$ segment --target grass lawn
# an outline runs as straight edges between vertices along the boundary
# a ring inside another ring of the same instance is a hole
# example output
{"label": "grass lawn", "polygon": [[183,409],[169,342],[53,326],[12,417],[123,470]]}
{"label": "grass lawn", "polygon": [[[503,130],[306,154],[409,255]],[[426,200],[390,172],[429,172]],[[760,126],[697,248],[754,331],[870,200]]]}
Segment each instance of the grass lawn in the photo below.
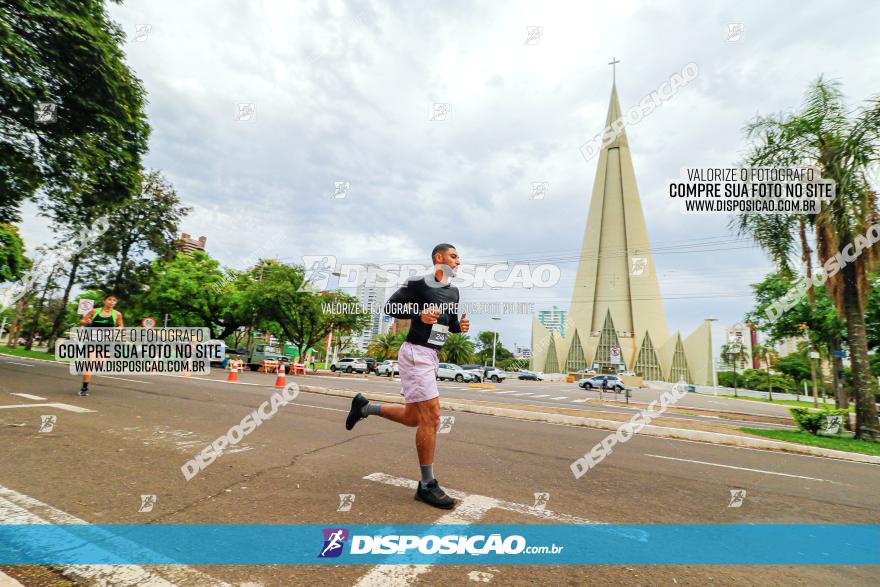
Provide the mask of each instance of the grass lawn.
{"label": "grass lawn", "polygon": [[[800,407],[813,408],[814,406],[812,400],[808,401],[803,401],[775,399],[771,402],[763,398],[759,398],[742,396],[736,397],[732,395],[720,395],[716,397],[722,397],[747,401],[752,401],[756,402],[769,403],[794,407]],[[819,404],[821,410],[821,405],[825,405],[832,409],[835,409],[835,404],[832,400],[825,404],[820,399]],[[853,405],[849,406],[849,413],[854,413],[855,409]],[[712,394],[702,394],[700,395],[712,396]]]}
{"label": "grass lawn", "polygon": [[41,350],[26,350],[20,347],[14,349],[7,347],[5,344],[0,346],[0,354],[14,356],[47,360],[54,360],[54,355],[51,355]]}
{"label": "grass lawn", "polygon": [[818,436],[802,431],[757,429],[751,428],[740,428],[741,431],[777,440],[850,452],[880,456],[880,442],[872,442],[854,439],[848,436],[831,437],[827,436]]}

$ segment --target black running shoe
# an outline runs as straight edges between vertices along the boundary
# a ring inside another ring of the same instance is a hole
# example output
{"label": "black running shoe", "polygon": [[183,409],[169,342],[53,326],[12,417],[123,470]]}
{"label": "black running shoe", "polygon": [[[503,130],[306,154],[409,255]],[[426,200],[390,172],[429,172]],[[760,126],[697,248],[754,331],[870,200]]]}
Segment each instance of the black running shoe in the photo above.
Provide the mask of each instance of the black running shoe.
{"label": "black running shoe", "polygon": [[89,392],[87,388],[81,388],[81,389],[78,394],[80,396],[88,396],[89,394]]}
{"label": "black running shoe", "polygon": [[360,420],[365,418],[366,416],[362,415],[362,408],[370,403],[360,392],[352,399],[351,408],[346,420],[346,425],[345,423],[346,430],[352,430],[356,423]]}
{"label": "black running shoe", "polygon": [[440,509],[453,509],[457,501],[448,496],[439,486],[438,481],[435,479],[428,483],[424,489],[420,482],[415,496],[415,500],[423,502]]}

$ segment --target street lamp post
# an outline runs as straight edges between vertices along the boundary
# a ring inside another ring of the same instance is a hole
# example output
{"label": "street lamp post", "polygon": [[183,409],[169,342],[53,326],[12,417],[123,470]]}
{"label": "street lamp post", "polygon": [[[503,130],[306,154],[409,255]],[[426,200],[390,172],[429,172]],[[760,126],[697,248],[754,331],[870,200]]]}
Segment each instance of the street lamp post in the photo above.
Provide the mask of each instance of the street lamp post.
{"label": "street lamp post", "polygon": [[[493,330],[493,347],[492,366],[494,370],[496,361],[497,337],[497,330]],[[492,320],[496,320],[500,321],[502,319],[499,317],[492,317]]]}
{"label": "street lamp post", "polygon": [[717,321],[717,318],[709,317],[704,320],[710,323],[709,328],[709,354],[712,373],[712,381],[714,393],[715,397],[718,395],[717,382],[717,376],[714,358],[714,354],[712,342],[711,322]]}

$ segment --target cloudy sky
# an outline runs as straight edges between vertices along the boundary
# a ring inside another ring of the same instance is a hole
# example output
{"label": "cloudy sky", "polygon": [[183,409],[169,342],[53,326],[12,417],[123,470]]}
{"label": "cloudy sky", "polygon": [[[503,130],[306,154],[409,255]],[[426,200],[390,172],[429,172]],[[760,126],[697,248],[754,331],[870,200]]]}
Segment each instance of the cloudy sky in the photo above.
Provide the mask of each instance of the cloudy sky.
{"label": "cloudy sky", "polygon": [[[152,138],[146,165],[162,171],[193,211],[182,227],[187,233],[207,236],[208,252],[228,266],[242,268],[257,254],[301,262],[302,255],[331,255],[346,263],[425,262],[434,243],[454,242],[465,262],[490,263],[512,259],[557,260],[563,275],[557,287],[540,290],[462,290],[462,301],[528,301],[540,308],[569,304],[597,160],[585,161],[578,148],[602,129],[608,105],[612,57],[618,57],[617,86],[624,111],[689,62],[699,65],[699,76],[660,108],[627,131],[670,326],[688,334],[707,316],[718,317],[715,340],[751,306],[749,283],[759,280],[771,267],[762,254],[727,231],[728,216],[687,216],[663,196],[664,184],[683,168],[736,164],[745,146],[741,128],[753,116],[797,107],[808,84],[820,74],[840,80],[852,105],[880,92],[878,73],[880,5],[870,2],[480,2],[262,2],[154,0],[111,5],[110,12],[127,33],[128,62],[147,87]],[[529,343],[530,315],[513,315],[498,323],[504,345]],[[32,213],[23,228],[31,248],[49,235]],[[545,199],[530,199],[532,182],[549,182]],[[449,104],[446,120],[431,120],[435,103]],[[492,328],[489,316],[472,316],[474,330]],[[236,120],[240,104],[253,104],[251,120]],[[335,183],[350,182],[346,198],[334,198]],[[730,24],[743,25],[738,40],[728,40]],[[542,27],[538,41],[527,42],[529,27]]]}

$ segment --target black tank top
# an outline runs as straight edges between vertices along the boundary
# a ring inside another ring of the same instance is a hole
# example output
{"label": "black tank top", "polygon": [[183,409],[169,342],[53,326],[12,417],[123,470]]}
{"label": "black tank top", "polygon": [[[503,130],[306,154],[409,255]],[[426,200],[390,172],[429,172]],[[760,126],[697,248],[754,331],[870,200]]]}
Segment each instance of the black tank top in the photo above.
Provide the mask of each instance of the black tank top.
{"label": "black tank top", "polygon": [[90,327],[115,327],[117,324],[117,320],[116,318],[117,314],[115,310],[111,310],[110,316],[101,316],[101,309],[93,317]]}

